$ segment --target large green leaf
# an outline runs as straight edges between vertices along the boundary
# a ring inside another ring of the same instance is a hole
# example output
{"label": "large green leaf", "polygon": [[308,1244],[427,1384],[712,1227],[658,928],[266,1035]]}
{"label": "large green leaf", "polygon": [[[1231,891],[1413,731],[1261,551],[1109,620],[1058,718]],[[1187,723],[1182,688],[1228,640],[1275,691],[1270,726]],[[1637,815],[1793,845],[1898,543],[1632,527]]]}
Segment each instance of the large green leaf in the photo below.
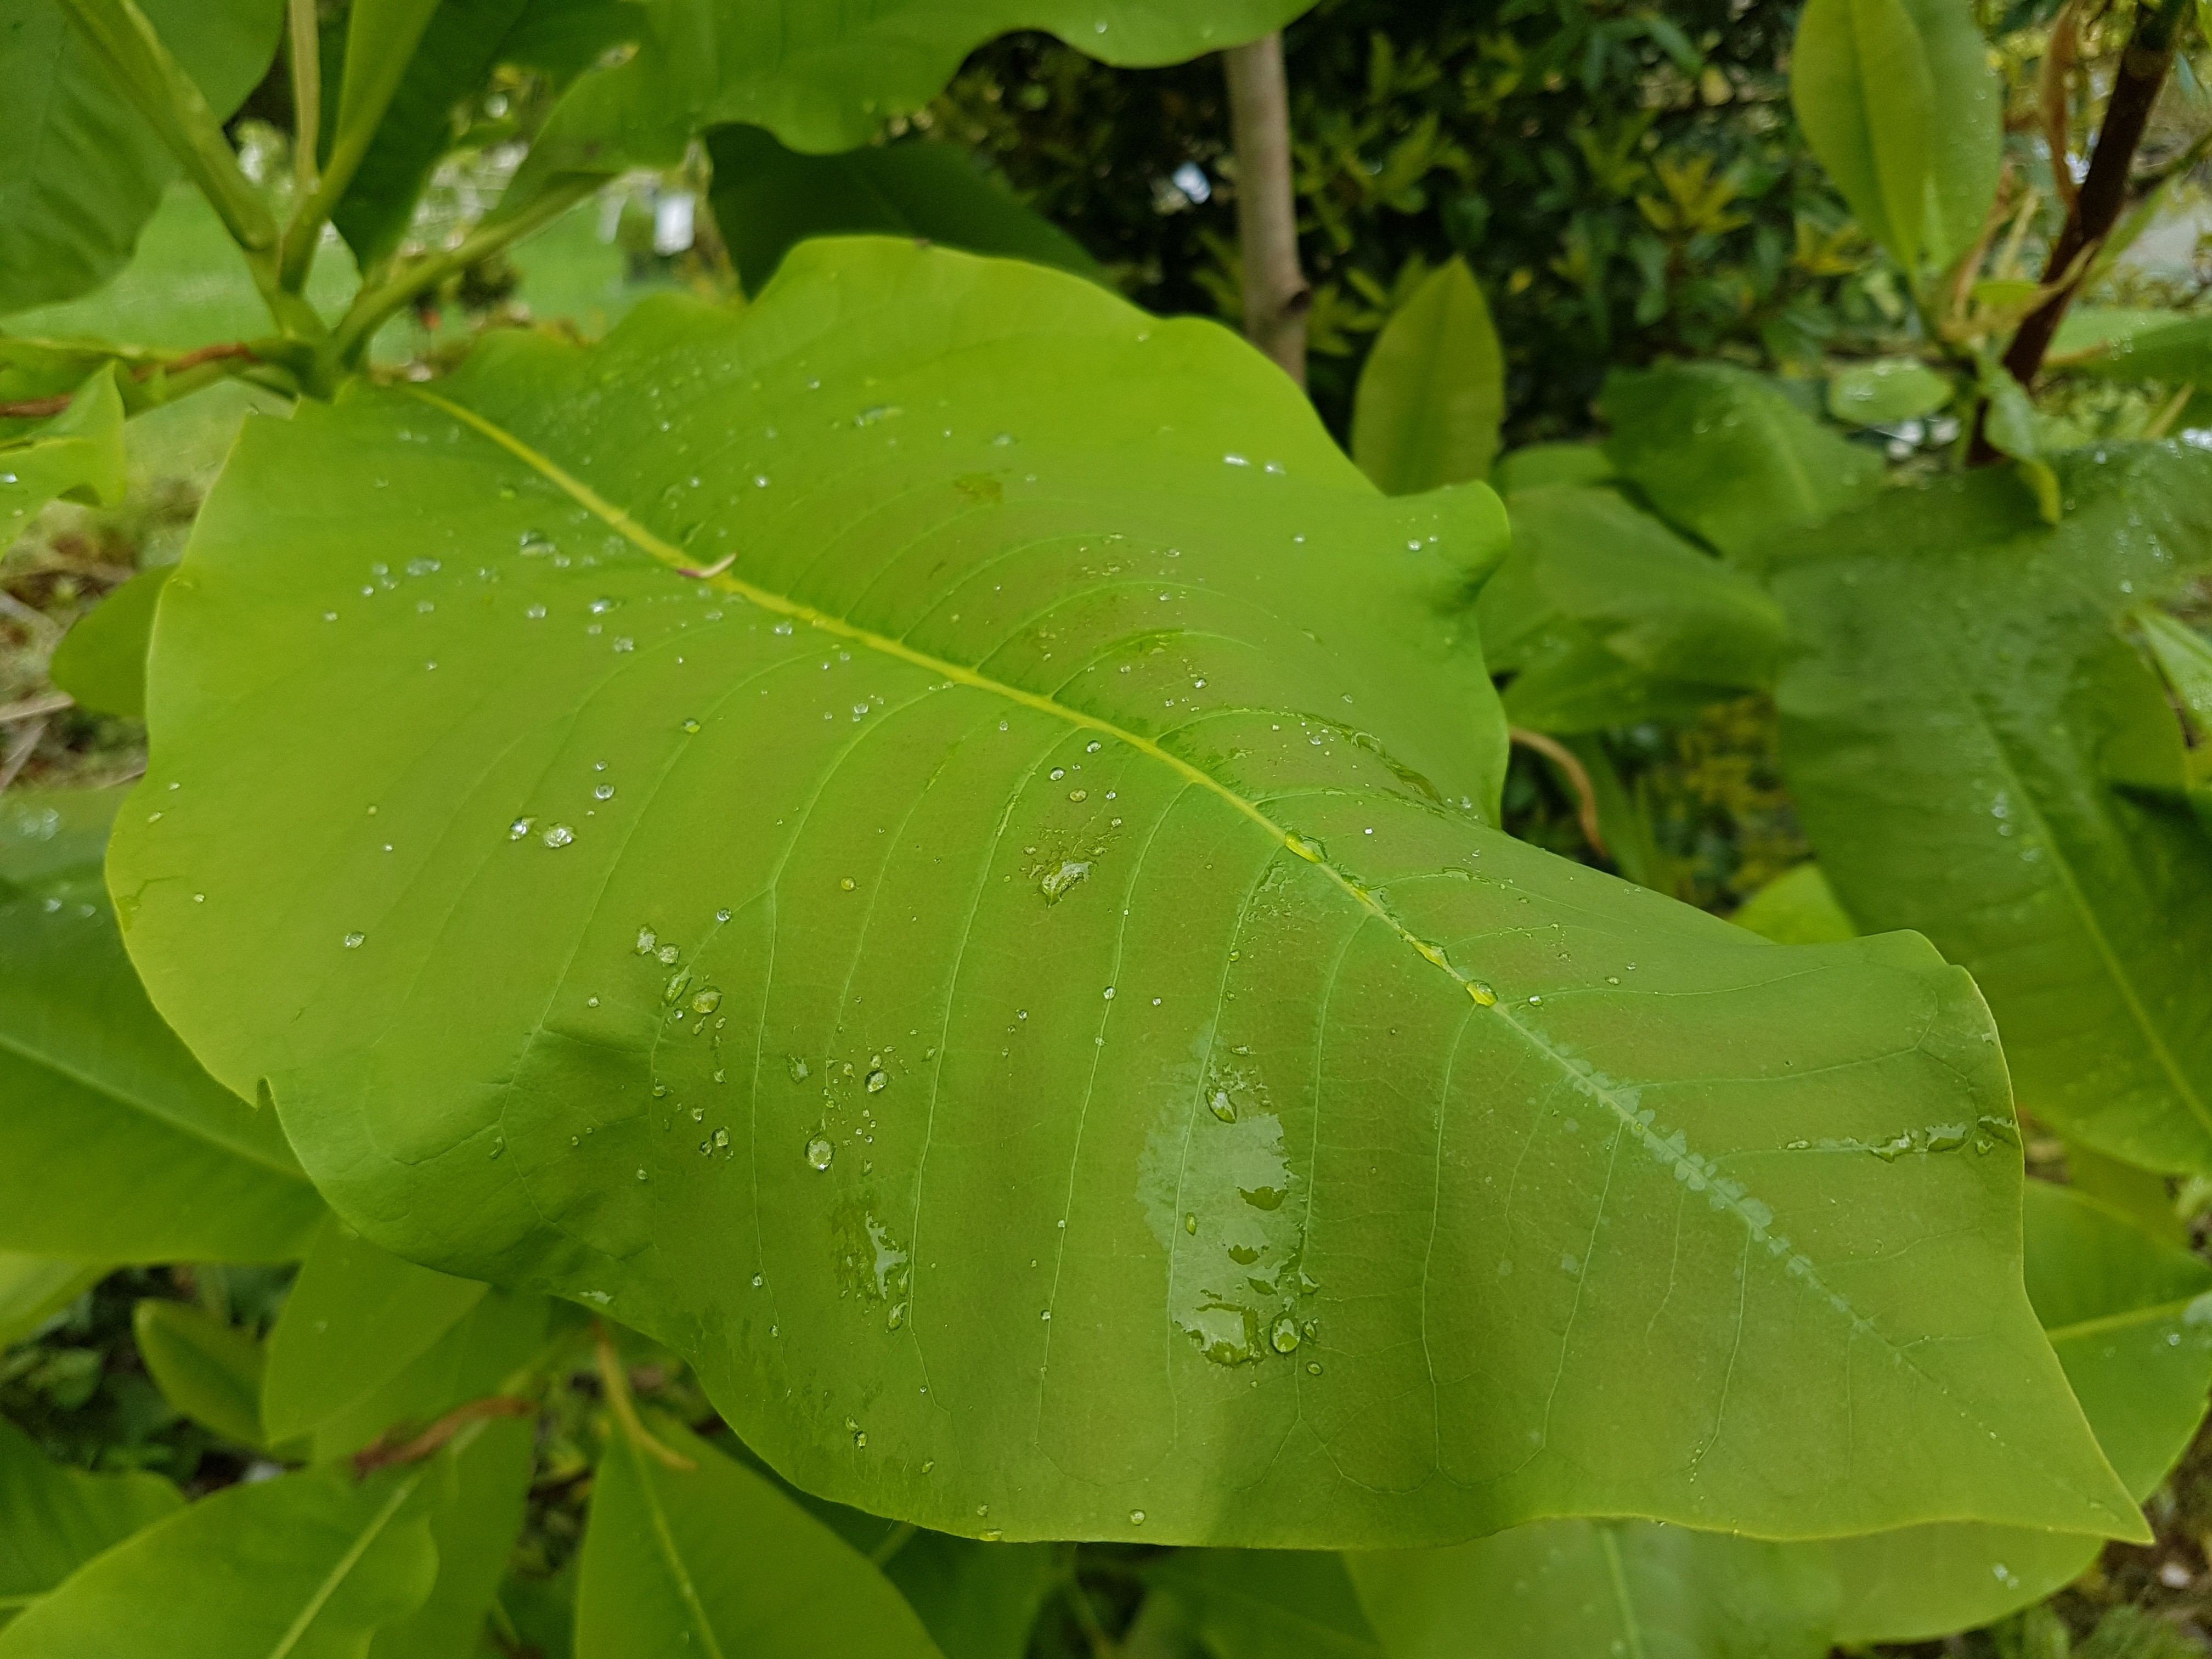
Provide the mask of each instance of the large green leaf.
{"label": "large green leaf", "polygon": [[1072,237],[1015,199],[1003,186],[982,173],[970,154],[956,143],[924,142],[864,146],[834,155],[809,155],[786,148],[772,133],[757,127],[735,125],[715,129],[707,141],[714,171],[712,199],[717,223],[747,292],[758,292],[792,246],[810,236],[874,232],[909,235],[972,252],[1026,258],[1103,281],[1103,270]]}
{"label": "large green leaf", "polygon": [[140,1472],[97,1475],[53,1463],[14,1425],[0,1419],[0,1626],[59,1583],[83,1563],[182,1506],[182,1500],[173,1484],[158,1475]]}
{"label": "large green leaf", "polygon": [[1014,29],[1046,29],[1107,64],[1145,65],[1179,62],[1261,36],[1304,11],[1312,0],[1210,0],[1197,7],[1162,0],[881,0],[863,7],[823,6],[809,0],[647,0],[637,52],[624,64],[581,76],[556,108],[500,210],[516,211],[562,175],[612,176],[634,165],[669,165],[679,158],[689,136],[704,128],[739,123],[767,129],[793,149],[818,155],[852,149],[870,141],[885,117],[919,107],[938,94],[972,49]]}
{"label": "large green leaf", "polygon": [[1811,0],[1803,12],[1790,56],[1792,101],[1808,139],[1867,231],[1913,276],[1923,260],[1941,268],[1975,243],[1996,191],[2002,154],[2003,82],[1993,66],[1971,9],[1946,0]]}
{"label": "large green leaf", "polygon": [[450,1455],[357,1480],[349,1468],[337,1467],[231,1486],[170,1516],[93,1559],[0,1632],[0,1659],[118,1659],[118,1656],[159,1654],[165,1659],[363,1659],[376,1628],[407,1615],[429,1595],[438,1566],[428,1523],[452,1493],[452,1458]]}
{"label": "large green leaf", "polygon": [[1786,534],[1872,498],[1882,488],[1883,464],[1876,451],[1852,444],[1821,424],[1771,379],[1728,365],[1700,362],[1650,371],[1615,371],[1606,381],[1601,404],[1613,431],[1607,450],[1620,469],[1666,517],[1739,561],[1757,568]]}
{"label": "large green leaf", "polygon": [[1376,495],[1273,367],[1212,324],[1160,322],[1061,274],[892,242],[815,243],[743,314],[654,301],[595,351],[507,335],[434,390],[372,392],[249,428],[161,606],[151,672],[155,765],[110,858],[136,952],[169,1015],[234,1086],[267,1085],[324,1192],[376,1243],[441,1270],[586,1298],[684,1352],[747,1443],[799,1486],[943,1531],[1297,1544],[1437,1540],[1561,1510],[1674,1516],[1790,1534],[1949,1516],[2132,1528],[2017,1287],[2017,1182],[2002,1062],[1972,985],[1909,936],[1790,949],[1512,841],[1488,825],[1505,735],[1457,610],[1467,573],[1496,556],[1499,509],[1480,485],[1397,501]]}
{"label": "large green leaf", "polygon": [[832,1652],[860,1659],[942,1659],[919,1619],[871,1564],[764,1479],[666,1418],[654,1417],[650,1426],[660,1449],[692,1466],[674,1468],[617,1425],[599,1462],[582,1557],[577,1612],[577,1659],[623,1659],[644,1652],[793,1659]]}
{"label": "large green leaf", "polygon": [[[100,797],[9,797],[17,830],[0,830],[0,1249],[102,1261],[280,1260],[297,1255],[324,1208],[291,1155],[274,1113],[252,1108],[211,1079],[151,1007],[120,942],[99,866],[99,819],[114,811],[118,791]],[[40,854],[51,844],[76,856],[57,870]],[[89,811],[94,822],[73,831],[70,821]]]}
{"label": "large green leaf", "polygon": [[[159,137],[126,99],[117,80],[54,0],[0,0],[0,106],[9,111],[8,143],[0,151],[0,314],[71,297],[96,287],[128,263],[140,231],[178,168]],[[276,42],[284,0],[139,0],[142,9],[220,118],[234,111],[269,66]]]}
{"label": "large green leaf", "polygon": [[329,1216],[309,1245],[300,1273],[270,1338],[267,1379],[261,1408],[263,1424],[275,1440],[307,1432],[381,1387],[423,1354],[474,1307],[487,1288],[480,1282],[451,1278],[403,1261],[362,1238],[337,1216]]}
{"label": "large green leaf", "polygon": [[1503,350],[1480,289],[1462,259],[1455,257],[1431,275],[1395,313],[1378,336],[1362,368],[1355,392],[1351,452],[1362,468],[1387,494],[1408,494],[1485,477],[1497,453],[1504,405]]}
{"label": "large green leaf", "polygon": [[1864,927],[1918,928],[1974,972],[2004,1035],[2007,1056],[2022,1104],[2071,1137],[2156,1170],[2212,1171],[2212,1006],[2203,995],[2203,963],[2212,945],[2212,842],[2179,801],[2156,792],[2183,777],[2182,731],[2159,681],[2116,630],[2118,617],[2212,562],[2211,460],[2176,448],[2080,451],[2055,461],[2069,506],[2062,526],[2045,526],[2014,480],[1991,472],[1899,492],[1802,541],[1775,585],[1802,647],[1780,683],[1784,770],[1825,872],[1844,905]]}
{"label": "large green leaf", "polygon": [[[1819,1656],[1834,1645],[1920,1640],[1991,1621],[2039,1599],[2077,1576],[2097,1556],[2100,1540],[2066,1533],[1954,1524],[1784,1547],[1646,1523],[1551,1522],[1516,1529],[1453,1549],[1348,1557],[1364,1601],[1395,1659],[1462,1655],[1495,1659],[1601,1659],[1633,1634],[1655,1655]],[[2029,1182],[2026,1202],[2027,1285],[2087,1414],[2133,1493],[2146,1499],[2187,1447],[2203,1417],[2212,1358],[2212,1268],[2186,1252],[2161,1244],[2103,1205],[2044,1182]]]}
{"label": "large green leaf", "polygon": [[58,497],[111,506],[120,499],[125,483],[122,402],[112,368],[102,368],[86,380],[61,414],[31,435],[0,444],[0,551],[4,551],[41,509]]}

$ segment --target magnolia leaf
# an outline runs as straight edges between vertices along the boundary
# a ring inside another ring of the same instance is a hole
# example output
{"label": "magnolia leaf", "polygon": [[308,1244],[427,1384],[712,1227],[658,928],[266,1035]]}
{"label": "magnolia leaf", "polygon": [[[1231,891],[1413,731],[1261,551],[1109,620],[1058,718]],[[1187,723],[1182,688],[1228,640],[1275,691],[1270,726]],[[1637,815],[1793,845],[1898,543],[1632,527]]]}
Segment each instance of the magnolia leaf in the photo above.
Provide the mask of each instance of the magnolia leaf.
{"label": "magnolia leaf", "polygon": [[56,649],[50,665],[50,678],[83,708],[132,719],[143,718],[145,656],[159,594],[174,567],[162,566],[142,572],[118,588],[74,624]]}
{"label": "magnolia leaf", "polygon": [[921,1622],[873,1565],[767,1480],[668,1419],[649,1419],[653,1448],[617,1425],[598,1467],[582,1556],[577,1611],[576,1659],[624,1659],[637,1653],[745,1654],[752,1659],[794,1659],[831,1652],[860,1659],[943,1659]]}
{"label": "magnolia leaf", "polygon": [[1144,1565],[1145,1581],[1170,1592],[1190,1610],[1194,1629],[1217,1659],[1384,1659],[1340,1558],[1307,1553],[1192,1549],[1164,1553]]}
{"label": "magnolia leaf", "polygon": [[1914,359],[1899,358],[1856,364],[1839,370],[1828,382],[1826,398],[1828,412],[1837,419],[1867,427],[1887,426],[1932,414],[1951,402],[1953,385],[1946,377]]}
{"label": "magnolia leaf", "polygon": [[471,1659],[483,1651],[485,1619],[525,1518],[534,1455],[534,1424],[513,1418],[488,1420],[452,1456],[453,1493],[430,1516],[429,1528],[438,1572],[429,1594],[416,1608],[379,1628],[368,1650],[368,1659]]}
{"label": "magnolia leaf", "polygon": [[0,1346],[9,1346],[32,1334],[112,1271],[110,1265],[0,1251]]}
{"label": "magnolia leaf", "polygon": [[2052,369],[2114,379],[2212,385],[2212,318],[2179,318],[2171,311],[2120,311],[2076,307],[2053,344]]}
{"label": "magnolia leaf", "polygon": [[2177,702],[2185,712],[2195,738],[2193,753],[2212,748],[2212,642],[2194,629],[2151,606],[2142,606],[2132,614],[2151,655]]}
{"label": "magnolia leaf", "polygon": [[988,1544],[930,1531],[914,1530],[881,1565],[884,1572],[921,1620],[948,1659],[1024,1659],[1041,1608],[1062,1580],[1066,1566],[1060,1551],[1049,1545]]}
{"label": "magnolia leaf", "polygon": [[1614,371],[1606,381],[1601,401],[1613,432],[1606,447],[1613,462],[1667,519],[1755,569],[1784,535],[1869,499],[1881,490],[1884,468],[1878,452],[1850,443],[1807,411],[1775,380],[1728,365],[1702,362],[1646,371]]}
{"label": "magnolia leaf", "polygon": [[1504,354],[1484,298],[1462,258],[1455,257],[1430,275],[1394,313],[1378,336],[1361,370],[1354,397],[1351,453],[1363,470],[1388,494],[1410,494],[1486,477],[1498,448],[1504,406]]}
{"label": "magnolia leaf", "polygon": [[61,414],[31,436],[0,444],[0,547],[13,542],[39,511],[57,497],[110,506],[120,499],[124,488],[123,405],[112,368],[102,367],[86,380]]}
{"label": "magnolia leaf", "polygon": [[1559,486],[1597,485],[1618,477],[1615,466],[1601,444],[1556,442],[1528,445],[1501,455],[1489,482],[1502,494],[1509,497],[1521,491]]}
{"label": "magnolia leaf", "polygon": [[1972,984],[1911,936],[1789,948],[1513,841],[1490,825],[1506,736],[1457,607],[1503,537],[1498,503],[1480,485],[1394,501],[1374,493],[1275,369],[1216,325],[1152,319],[1092,285],[1031,265],[867,240],[805,243],[746,312],[653,300],[596,349],[504,334],[436,387],[374,391],[248,428],[160,608],[149,696],[155,762],[109,860],[136,953],[165,1010],[233,1086],[266,1085],[325,1194],[379,1245],[446,1272],[585,1299],[684,1352],[745,1442],[794,1485],[939,1531],[1291,1545],[1439,1541],[1540,1513],[1645,1513],[1801,1535],[1949,1516],[2133,1532],[2135,1512],[2098,1455],[2017,1286],[2018,1180],[2002,1060]]}
{"label": "magnolia leaf", "polygon": [[349,1468],[336,1467],[230,1486],[171,1515],[90,1561],[0,1632],[0,1659],[114,1659],[120,1655],[161,1654],[164,1659],[364,1659],[376,1628],[406,1616],[428,1597],[438,1570],[429,1521],[452,1493],[452,1455],[357,1479]]}
{"label": "magnolia leaf", "polygon": [[2053,458],[2069,505],[2063,525],[2045,526],[2012,479],[1988,471],[1898,491],[1803,539],[1774,584],[1801,645],[1778,688],[1784,772],[1824,872],[1849,913],[1867,928],[1916,927],[1973,971],[2005,1036],[2006,1058],[2022,1105],[2068,1136],[2153,1170],[2212,1173],[2212,1018],[2203,994],[2203,963],[2212,946],[2212,866],[2203,831],[2179,803],[2122,786],[2116,776],[2177,786],[2182,776],[2181,730],[2158,679],[2115,630],[2120,617],[2212,563],[2211,458],[2165,447],[2111,447]]}
{"label": "magnolia leaf", "polygon": [[0,833],[0,1249],[100,1261],[271,1261],[296,1256],[325,1209],[293,1158],[274,1113],[252,1108],[212,1080],[153,1010],[122,947],[97,860],[120,792],[7,797]]}
{"label": "magnolia leaf", "polygon": [[269,1340],[267,1381],[261,1407],[263,1423],[271,1439],[286,1439],[310,1431],[384,1384],[422,1355],[475,1306],[487,1288],[483,1283],[442,1275],[393,1256],[361,1237],[336,1216],[327,1216],[308,1248],[300,1273]]}
{"label": "magnolia leaf", "polygon": [[[130,261],[137,236],[178,167],[163,143],[127,97],[117,78],[54,0],[0,0],[0,106],[9,112],[9,141],[0,155],[0,222],[8,227],[0,244],[0,314],[71,297],[95,289]],[[140,8],[219,118],[228,118],[261,78],[271,61],[283,15],[283,0],[139,0]]]}
{"label": "magnolia leaf", "polygon": [[708,136],[714,180],[712,199],[717,222],[747,292],[758,292],[793,245],[810,236],[867,232],[906,234],[975,252],[1023,258],[1103,281],[1104,271],[1073,238],[1018,201],[1003,185],[983,174],[968,152],[954,143],[924,142],[861,147],[839,155],[818,157],[792,151],[763,129],[742,125],[718,128]]}
{"label": "magnolia leaf", "polygon": [[766,129],[794,149],[816,155],[850,150],[871,141],[886,117],[919,108],[939,93],[973,49],[1016,28],[1054,33],[1092,58],[1121,66],[1176,63],[1257,38],[1304,11],[1312,0],[1213,0],[1197,9],[1164,0],[969,0],[956,8],[935,0],[884,0],[864,9],[823,6],[810,0],[647,0],[636,53],[623,64],[580,76],[556,108],[496,213],[517,215],[563,176],[612,177],[633,166],[666,166],[679,160],[689,136],[704,128],[739,123]]}
{"label": "magnolia leaf", "polygon": [[170,1481],[145,1471],[95,1475],[52,1462],[14,1425],[0,1419],[0,1627],[90,1559],[183,1506],[183,1500]]}
{"label": "magnolia leaf", "polygon": [[528,1293],[490,1290],[468,1313],[416,1358],[372,1391],[316,1424],[311,1439],[312,1461],[319,1462],[351,1455],[380,1438],[407,1434],[426,1426],[459,1406],[506,1391],[545,1347],[550,1307],[546,1298]]}
{"label": "magnolia leaf", "polygon": [[1729,919],[1737,925],[1781,944],[1804,944],[1829,942],[1856,937],[1859,931],[1844,911],[1817,863],[1807,862],[1771,880],[1747,899]]}
{"label": "magnolia leaf", "polygon": [[261,1429],[260,1395],[264,1362],[263,1346],[251,1335],[187,1304],[149,1298],[138,1301],[133,1310],[133,1332],[138,1354],[165,1399],[175,1409],[235,1443],[260,1449],[266,1443]]}

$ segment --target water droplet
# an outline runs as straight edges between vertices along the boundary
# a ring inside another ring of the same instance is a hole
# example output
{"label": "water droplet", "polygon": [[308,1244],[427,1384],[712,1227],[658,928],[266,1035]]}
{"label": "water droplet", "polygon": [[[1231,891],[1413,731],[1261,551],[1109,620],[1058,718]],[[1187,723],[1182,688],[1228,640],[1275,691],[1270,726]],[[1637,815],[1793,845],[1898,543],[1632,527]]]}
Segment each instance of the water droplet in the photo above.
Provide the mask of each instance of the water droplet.
{"label": "water droplet", "polygon": [[1472,1000],[1480,1006],[1494,1006],[1498,1000],[1496,994],[1489,986],[1480,981],[1468,981],[1466,986]]}
{"label": "water droplet", "polygon": [[1142,1525],[1146,1518],[1146,1512],[1140,1509],[1133,1509],[1129,1511],[1129,1522],[1133,1525]]}
{"label": "water droplet", "polygon": [[345,948],[351,949],[357,948],[365,942],[365,933],[357,931],[347,933],[343,937],[343,944]]}
{"label": "water droplet", "polygon": [[1087,790],[1079,788],[1070,792],[1068,798],[1071,802],[1080,803],[1087,799]]}
{"label": "water droplet", "polygon": [[711,1013],[718,1007],[722,998],[722,994],[718,988],[710,988],[702,990],[693,996],[690,1005],[692,1012],[702,1015]]}
{"label": "water droplet", "polygon": [[727,1149],[731,1139],[726,1127],[718,1127],[712,1138],[714,1147],[719,1151]]}
{"label": "water droplet", "polygon": [[595,787],[593,795],[595,799],[602,801],[611,799],[616,791],[611,784],[603,783]]}
{"label": "water droplet", "polygon": [[854,878],[847,877],[840,878],[839,886],[842,890],[849,892],[856,890],[857,884]]}
{"label": "water droplet", "polygon": [[1296,1321],[1290,1315],[1283,1315],[1274,1321],[1270,1331],[1270,1344],[1277,1352],[1287,1354],[1295,1350],[1301,1341],[1301,1334]]}
{"label": "water droplet", "polygon": [[1103,1000],[1112,1000],[1115,994],[1115,988],[1110,985],[1103,988]]}
{"label": "water droplet", "polygon": [[1236,1106],[1226,1091],[1217,1090],[1211,1097],[1209,1103],[1212,1115],[1222,1122],[1228,1123],[1237,1121]]}
{"label": "water droplet", "polygon": [[635,952],[641,956],[650,956],[654,951],[658,943],[656,932],[650,927],[641,927],[636,936]]}
{"label": "water droplet", "polygon": [[510,825],[510,839],[519,841],[529,834],[535,823],[534,817],[526,816],[514,819]]}
{"label": "water droplet", "polygon": [[701,723],[696,719],[687,719],[681,723],[681,729],[687,733],[695,734],[702,730]]}
{"label": "water droplet", "polygon": [[810,1166],[817,1170],[826,1170],[830,1165],[834,1157],[834,1146],[826,1137],[817,1136],[808,1141],[805,1150],[805,1158]]}
{"label": "water droplet", "polygon": [[1317,1361],[1310,1361],[1305,1367],[1309,1374],[1318,1376],[1322,1374],[1323,1368],[1321,1363]]}
{"label": "water droplet", "polygon": [[887,1328],[895,1332],[902,1328],[907,1315],[907,1304],[900,1303],[892,1306],[888,1312],[886,1320]]}
{"label": "water droplet", "polygon": [[1048,775],[1050,781],[1057,781],[1064,779],[1066,775],[1066,768],[1054,767]]}
{"label": "water droplet", "polygon": [[641,1182],[647,1182],[649,1178],[647,1170],[641,1166],[636,1171],[636,1179]]}
{"label": "water droplet", "polygon": [[1097,753],[1103,746],[1101,742],[1095,739],[1086,744],[1085,753]]}
{"label": "water droplet", "polygon": [[661,945],[654,953],[657,959],[664,964],[673,964],[678,961],[679,954],[678,947],[673,943]]}
{"label": "water droplet", "polygon": [[1088,877],[1092,866],[1089,861],[1065,861],[1055,870],[1048,872],[1040,878],[1040,890],[1048,901],[1056,901]]}
{"label": "water droplet", "polygon": [[680,970],[670,979],[664,989],[664,1000],[672,1003],[677,1001],[689,988],[692,977],[690,970],[687,968]]}
{"label": "water droplet", "polygon": [[501,1139],[493,1140],[488,1152],[488,1158],[495,1160],[499,1158],[506,1149],[504,1140]]}
{"label": "water droplet", "polygon": [[866,1079],[866,1090],[871,1094],[881,1092],[887,1085],[889,1079],[886,1073],[879,1068],[868,1073]]}
{"label": "water droplet", "polygon": [[1310,862],[1318,864],[1323,861],[1326,854],[1321,842],[1309,840],[1294,833],[1285,835],[1285,844],[1287,849],[1296,855]]}
{"label": "water droplet", "polygon": [[867,1443],[867,1436],[865,1431],[856,1429],[853,1432],[853,1443],[856,1449],[865,1449]]}
{"label": "water droplet", "polygon": [[1194,1212],[1185,1213],[1184,1224],[1187,1234],[1195,1236],[1198,1231],[1198,1218]]}
{"label": "water droplet", "polygon": [[546,847],[557,848],[570,844],[574,839],[574,830],[564,824],[555,823],[542,833],[541,839]]}

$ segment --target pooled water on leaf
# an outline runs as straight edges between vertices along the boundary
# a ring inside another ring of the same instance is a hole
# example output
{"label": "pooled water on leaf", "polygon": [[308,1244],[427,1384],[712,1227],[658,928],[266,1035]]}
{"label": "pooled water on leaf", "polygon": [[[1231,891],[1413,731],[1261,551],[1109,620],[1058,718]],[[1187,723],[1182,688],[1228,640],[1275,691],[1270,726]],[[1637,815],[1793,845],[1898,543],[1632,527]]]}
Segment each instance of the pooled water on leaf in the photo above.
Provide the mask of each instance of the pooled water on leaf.
{"label": "pooled water on leaf", "polygon": [[834,1146],[826,1137],[816,1136],[809,1140],[805,1148],[805,1158],[809,1165],[816,1170],[828,1170],[834,1158]]}

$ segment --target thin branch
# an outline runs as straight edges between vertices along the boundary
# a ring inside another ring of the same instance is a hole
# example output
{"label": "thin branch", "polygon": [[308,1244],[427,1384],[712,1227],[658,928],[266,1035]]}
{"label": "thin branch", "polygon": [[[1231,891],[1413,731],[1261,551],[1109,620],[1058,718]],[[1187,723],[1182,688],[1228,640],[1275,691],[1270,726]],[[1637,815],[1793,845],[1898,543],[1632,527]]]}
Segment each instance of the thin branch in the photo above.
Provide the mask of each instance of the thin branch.
{"label": "thin branch", "polygon": [[1306,319],[1312,296],[1299,268],[1288,100],[1279,31],[1223,53],[1231,113],[1245,335],[1302,386],[1305,384]]}
{"label": "thin branch", "polygon": [[697,1469],[696,1462],[662,1444],[646,1430],[637,1414],[629,1383],[604,1322],[594,1320],[597,1364],[608,1405],[623,1429],[635,1445],[672,1469],[689,1473]]}
{"label": "thin branch", "polygon": [[1546,757],[1562,771],[1577,796],[1578,822],[1586,841],[1600,856],[1611,858],[1601,830],[1595,787],[1589,775],[1581,760],[1557,740],[1543,733],[1516,726],[1509,728],[1510,740]]}
{"label": "thin branch", "polygon": [[[173,377],[209,365],[256,364],[262,361],[254,348],[243,343],[228,343],[202,347],[174,356],[139,362],[130,369],[131,380],[143,384],[157,373]],[[0,404],[0,418],[36,418],[58,414],[68,409],[75,392]],[[188,392],[238,372],[225,367],[216,374],[196,377],[182,389]],[[161,401],[177,394],[172,387]]]}
{"label": "thin branch", "polygon": [[48,720],[42,717],[23,729],[7,750],[4,758],[0,758],[0,793],[11,785],[27,763],[44,735]]}
{"label": "thin branch", "polygon": [[0,725],[10,724],[19,720],[42,717],[64,711],[74,706],[74,700],[70,695],[58,691],[33,696],[6,705],[0,705]]}
{"label": "thin branch", "polygon": [[393,1445],[382,1437],[352,1455],[351,1460],[356,1480],[386,1467],[422,1461],[442,1448],[458,1431],[471,1423],[497,1417],[522,1417],[534,1414],[538,1407],[531,1401],[495,1395],[463,1404],[440,1419],[411,1439]]}
{"label": "thin branch", "polygon": [[2070,128],[2070,77],[2078,47],[2080,0],[2069,0],[2054,23],[2039,76],[2039,97],[2045,140],[2055,185],[2070,216],[2077,210],[2079,191],[2070,171],[2069,158]]}

